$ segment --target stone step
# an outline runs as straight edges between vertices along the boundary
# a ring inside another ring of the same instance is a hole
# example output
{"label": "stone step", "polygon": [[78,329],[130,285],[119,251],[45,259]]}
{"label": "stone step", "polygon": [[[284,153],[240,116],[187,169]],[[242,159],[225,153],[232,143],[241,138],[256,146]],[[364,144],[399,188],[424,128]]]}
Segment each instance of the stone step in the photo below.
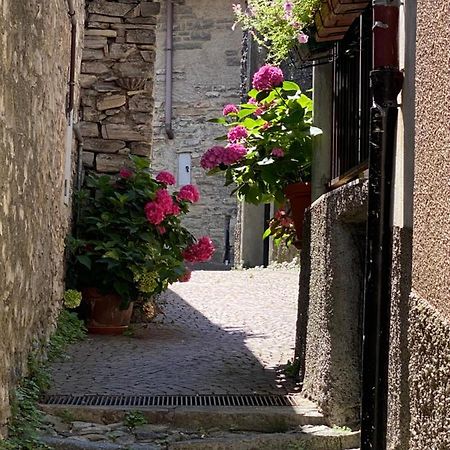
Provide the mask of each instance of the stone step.
{"label": "stone step", "polygon": [[349,449],[358,450],[354,447],[359,444],[359,432],[350,432],[342,431],[323,426],[306,426],[299,428],[296,432],[280,433],[223,433],[219,436],[182,440],[175,442],[154,443],[148,442],[138,442],[131,444],[119,444],[108,442],[93,442],[76,438],[52,437],[44,437],[42,441],[55,450],[179,450],[340,450]]}
{"label": "stone step", "polygon": [[327,425],[326,419],[317,409],[314,404],[306,400],[302,400],[300,406],[284,407],[172,407],[168,408],[152,407],[145,408],[139,407],[95,407],[83,406],[49,405],[41,404],[40,408],[47,414],[64,417],[68,411],[74,420],[104,424],[109,424],[123,421],[127,413],[131,411],[138,411],[142,413],[149,424],[167,424],[174,427],[189,429],[215,429],[227,431],[231,430],[265,432],[282,432],[306,425]]}

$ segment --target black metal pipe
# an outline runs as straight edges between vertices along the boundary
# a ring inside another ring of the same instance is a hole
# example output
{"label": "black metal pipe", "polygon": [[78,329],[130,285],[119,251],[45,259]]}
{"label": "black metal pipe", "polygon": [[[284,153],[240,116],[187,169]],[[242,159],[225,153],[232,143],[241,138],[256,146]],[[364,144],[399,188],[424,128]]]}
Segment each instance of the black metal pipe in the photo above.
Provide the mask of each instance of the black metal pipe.
{"label": "black metal pipe", "polygon": [[371,73],[371,83],[374,105],[371,110],[371,122],[369,160],[369,187],[364,298],[361,415],[361,450],[386,450],[389,348],[391,285],[392,237],[392,192],[394,157],[398,111],[397,97],[401,90],[404,76],[398,69],[398,56],[395,52],[398,38],[398,0],[375,0],[374,13],[374,69]]}
{"label": "black metal pipe", "polygon": [[74,108],[75,84],[75,77],[76,55],[77,26],[74,7],[73,0],[68,0],[68,13],[70,17],[71,23],[71,53],[70,58],[69,79],[68,86],[69,84],[69,89],[67,105],[66,113],[69,118]]}

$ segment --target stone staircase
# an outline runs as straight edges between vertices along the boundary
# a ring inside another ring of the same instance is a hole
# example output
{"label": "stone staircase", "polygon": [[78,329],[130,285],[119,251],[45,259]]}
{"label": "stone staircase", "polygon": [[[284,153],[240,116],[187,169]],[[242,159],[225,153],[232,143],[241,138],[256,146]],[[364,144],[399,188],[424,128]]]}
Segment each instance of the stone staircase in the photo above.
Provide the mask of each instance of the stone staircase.
{"label": "stone staircase", "polygon": [[[149,408],[98,407],[51,405],[41,405],[42,410],[46,413],[46,424],[42,431],[42,440],[55,450],[333,450],[356,449],[359,445],[359,433],[345,429],[333,428],[327,425],[326,419],[311,402],[304,400],[296,407],[229,407],[225,408],[203,407]],[[135,418],[147,423],[138,425]]]}

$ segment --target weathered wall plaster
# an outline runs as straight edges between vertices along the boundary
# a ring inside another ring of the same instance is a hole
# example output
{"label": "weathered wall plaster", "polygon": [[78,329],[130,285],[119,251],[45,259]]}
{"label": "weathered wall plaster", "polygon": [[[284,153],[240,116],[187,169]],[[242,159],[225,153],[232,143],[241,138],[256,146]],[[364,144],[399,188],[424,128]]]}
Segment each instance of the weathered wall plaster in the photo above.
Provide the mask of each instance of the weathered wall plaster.
{"label": "weathered wall plaster", "polygon": [[[316,401],[332,423],[337,425],[356,422],[359,417],[360,402],[361,326],[361,316],[364,266],[365,224],[367,209],[367,182],[357,180],[318,198],[311,206],[309,232],[311,237],[309,255],[302,255],[303,262],[307,257],[308,263],[303,266],[300,281],[300,305],[299,328],[304,326],[307,319],[306,346],[300,342],[303,337],[299,336],[298,348],[300,354],[304,351],[305,367],[303,391],[307,396]],[[308,264],[311,270],[309,275],[303,271],[308,270]],[[308,305],[306,316],[304,302]]]}
{"label": "weathered wall plaster", "polygon": [[[70,52],[70,25],[66,1],[48,0],[44,6],[41,0],[3,0],[0,14],[0,262],[0,437],[4,432],[9,410],[10,394],[15,382],[26,372],[27,355],[33,345],[46,339],[53,328],[63,295],[64,241],[68,226],[69,209],[63,204],[63,190],[66,119],[65,114]],[[76,2],[78,20],[83,16],[82,0]]]}

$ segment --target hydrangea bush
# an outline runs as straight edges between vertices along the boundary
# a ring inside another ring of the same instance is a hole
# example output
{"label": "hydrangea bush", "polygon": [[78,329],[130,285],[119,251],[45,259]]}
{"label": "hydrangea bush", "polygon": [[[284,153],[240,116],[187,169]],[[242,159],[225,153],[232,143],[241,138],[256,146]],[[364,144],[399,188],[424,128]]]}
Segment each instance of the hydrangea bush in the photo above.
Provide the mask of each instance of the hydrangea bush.
{"label": "hydrangea bush", "polygon": [[307,30],[313,23],[314,16],[320,7],[321,0],[248,0],[248,6],[244,11],[239,4],[233,6],[234,11],[236,18],[236,23],[240,24],[244,30],[251,32],[254,38],[259,44],[267,49],[267,60],[272,63],[277,64],[287,58],[291,49],[299,43],[305,45],[308,41],[308,37]]}
{"label": "hydrangea bush", "polygon": [[175,184],[175,177],[170,172],[161,172],[154,177],[150,173],[148,159],[133,157],[133,169],[123,168],[116,177],[93,175],[88,177],[85,188],[77,195],[77,201],[80,212],[75,235],[70,238],[71,265],[69,273],[74,288],[81,290],[87,287],[95,287],[104,292],[116,292],[123,300],[123,307],[139,299],[143,301],[167,289],[170,283],[189,280],[190,273],[186,262],[201,262],[210,259],[214,252],[212,241],[207,237],[202,237],[197,241],[181,223],[181,217],[187,213],[191,204],[197,202],[200,197],[197,188],[192,185],[183,186],[179,191],[169,191],[169,187]]}
{"label": "hydrangea bush", "polygon": [[281,204],[285,201],[284,189],[288,184],[310,180],[312,143],[313,136],[321,132],[312,123],[312,100],[304,94],[296,83],[284,80],[283,72],[277,67],[266,64],[253,76],[253,88],[248,94],[249,98],[247,102],[239,105],[226,105],[223,111],[224,117],[211,120],[225,126],[228,130],[227,134],[217,139],[228,141],[225,145],[212,147],[202,156],[201,165],[209,174],[224,173],[226,185],[235,184],[234,193],[247,202],[257,204],[275,201]]}

